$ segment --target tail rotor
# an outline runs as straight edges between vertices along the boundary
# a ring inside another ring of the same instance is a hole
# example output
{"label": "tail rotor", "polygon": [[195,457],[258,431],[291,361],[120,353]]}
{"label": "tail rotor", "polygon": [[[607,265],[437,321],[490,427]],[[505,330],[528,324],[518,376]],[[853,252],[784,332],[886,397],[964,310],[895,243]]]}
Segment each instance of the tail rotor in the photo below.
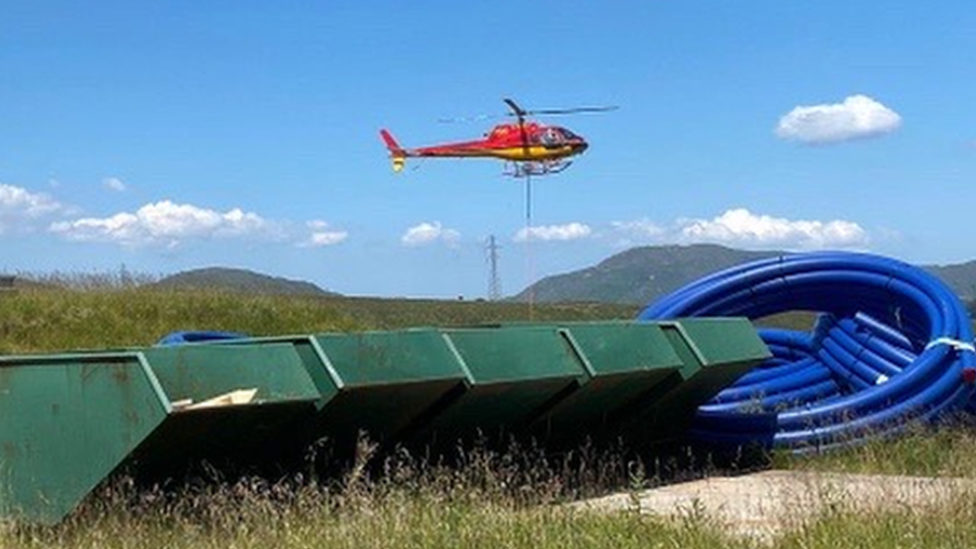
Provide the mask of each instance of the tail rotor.
{"label": "tail rotor", "polygon": [[385,129],[381,129],[380,134],[389,152],[392,163],[393,172],[398,172],[402,171],[405,165],[406,158],[408,155],[407,151],[401,147],[389,131]]}

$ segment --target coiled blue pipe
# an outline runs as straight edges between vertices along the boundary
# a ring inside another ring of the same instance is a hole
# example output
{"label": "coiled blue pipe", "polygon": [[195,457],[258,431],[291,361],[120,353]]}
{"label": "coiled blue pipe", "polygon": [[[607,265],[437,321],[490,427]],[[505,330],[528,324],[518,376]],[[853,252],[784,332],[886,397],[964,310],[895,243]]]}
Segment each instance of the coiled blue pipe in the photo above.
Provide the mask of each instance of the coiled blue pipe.
{"label": "coiled blue pipe", "polygon": [[741,265],[702,278],[649,305],[637,316],[641,321],[700,316],[743,316],[754,319],[789,311],[812,311],[821,313],[810,333],[780,329],[760,329],[760,334],[774,356],[699,408],[691,435],[704,443],[742,445],[755,443],[802,452],[858,443],[866,439],[897,434],[911,421],[933,422],[963,410],[972,399],[976,363],[971,322],[965,309],[955,294],[935,277],[918,268],[893,259],[867,254],[839,252],[825,252],[782,256]]}

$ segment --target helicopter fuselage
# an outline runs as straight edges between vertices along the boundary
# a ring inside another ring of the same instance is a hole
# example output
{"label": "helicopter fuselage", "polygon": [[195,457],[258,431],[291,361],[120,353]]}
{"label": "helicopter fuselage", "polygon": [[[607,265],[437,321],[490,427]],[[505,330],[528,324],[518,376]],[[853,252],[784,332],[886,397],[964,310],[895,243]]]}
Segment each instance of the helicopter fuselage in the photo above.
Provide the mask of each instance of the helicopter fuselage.
{"label": "helicopter fuselage", "polygon": [[405,150],[406,156],[429,157],[487,157],[519,162],[555,160],[566,158],[580,154],[589,146],[583,138],[562,127],[545,125],[527,121],[524,125],[512,124],[503,124],[495,126],[483,139],[463,142],[459,142]]}
{"label": "helicopter fuselage", "polygon": [[582,153],[588,148],[588,144],[582,137],[563,127],[542,124],[532,121],[526,121],[520,124],[499,124],[485,135],[484,139],[449,143],[416,148],[401,148],[387,130],[382,130],[381,135],[386,144],[393,162],[394,169],[400,171],[406,158],[413,157],[467,158],[475,157],[494,158],[519,163],[540,163],[544,164],[557,162]]}

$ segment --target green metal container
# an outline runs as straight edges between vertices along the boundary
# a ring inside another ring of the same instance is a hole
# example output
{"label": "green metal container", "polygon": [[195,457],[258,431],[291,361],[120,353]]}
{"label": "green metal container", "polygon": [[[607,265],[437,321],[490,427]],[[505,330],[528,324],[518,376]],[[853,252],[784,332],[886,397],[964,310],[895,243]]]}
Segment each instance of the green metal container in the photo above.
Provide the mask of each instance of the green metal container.
{"label": "green metal container", "polygon": [[404,430],[411,428],[433,408],[459,390],[466,379],[465,372],[437,329],[415,329],[402,331],[349,334],[324,334],[313,336],[323,354],[321,358],[335,377],[337,395],[321,405],[319,426],[321,434],[334,437],[341,443],[362,433],[374,441],[397,440]]}
{"label": "green metal container", "polygon": [[549,325],[519,325],[491,327],[442,330],[443,339],[466,374],[462,391],[455,394],[452,400],[443,402],[440,410],[432,410],[430,422],[414,435],[414,440],[435,441],[438,446],[453,445],[460,436],[478,436],[496,440],[508,434],[519,434],[544,410],[576,389],[585,370],[558,327]]}
{"label": "green metal container", "polygon": [[305,451],[323,438],[349,450],[359,432],[389,447],[402,443],[442,449],[478,435],[501,442],[509,435],[532,436],[554,447],[579,443],[588,437],[631,435],[637,440],[656,440],[678,434],[694,414],[695,408],[769,354],[747,319],[696,319],[653,323],[609,322],[517,325],[252,338],[102,352],[0,357],[0,515],[31,522],[55,523],[69,513],[100,483],[121,469],[145,478],[176,476],[199,462],[246,471],[265,472],[304,466]]}
{"label": "green metal container", "polygon": [[314,419],[317,403],[323,398],[296,347],[287,343],[270,342],[258,345],[225,346],[215,345],[186,345],[148,348],[141,351],[175,411],[144,445],[136,449],[131,458],[144,476],[162,476],[181,473],[187,466],[204,460],[218,468],[232,465],[260,472],[264,469],[293,466],[301,460],[310,433],[302,427]]}
{"label": "green metal container", "polygon": [[656,443],[679,437],[690,425],[699,406],[771,355],[751,324],[740,318],[690,318],[674,321],[657,321],[671,346],[684,364],[674,376],[643,397],[639,407],[629,412],[623,432],[626,439],[637,444],[648,442]]}
{"label": "green metal container", "polygon": [[595,441],[616,436],[622,412],[632,408],[641,397],[660,385],[682,368],[683,362],[657,324],[620,322],[616,323],[585,323],[562,325],[559,332],[577,357],[586,374],[578,378],[579,388],[555,404],[534,421],[533,435],[550,446],[579,444],[581,432]]}
{"label": "green metal container", "polygon": [[56,523],[69,512],[131,452],[164,421],[171,408],[157,380],[139,353],[109,353],[85,355],[53,355],[41,357],[0,357],[0,420],[2,424],[0,448],[0,510],[5,516],[41,523]]}
{"label": "green metal container", "polygon": [[[55,523],[78,504],[85,495],[125,462],[148,474],[175,473],[179,466],[196,458],[257,464],[276,445],[275,458],[283,453],[278,443],[289,440],[287,427],[302,423],[301,418],[312,418],[320,396],[305,371],[304,365],[290,346],[270,345],[255,348],[185,347],[150,348],[139,352],[91,353],[0,358],[0,419],[0,507],[6,515],[42,523]],[[233,403],[239,393],[245,393],[246,402]]]}

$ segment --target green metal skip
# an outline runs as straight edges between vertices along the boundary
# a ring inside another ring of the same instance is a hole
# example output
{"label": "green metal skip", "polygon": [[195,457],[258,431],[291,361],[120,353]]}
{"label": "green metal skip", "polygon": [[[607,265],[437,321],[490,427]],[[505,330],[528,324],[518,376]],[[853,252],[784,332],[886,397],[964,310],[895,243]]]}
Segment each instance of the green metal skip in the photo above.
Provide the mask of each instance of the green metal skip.
{"label": "green metal skip", "polygon": [[0,517],[51,525],[63,519],[96,487],[119,469],[162,478],[193,462],[283,468],[298,466],[307,447],[324,438],[348,448],[362,432],[381,444],[407,444],[437,449],[476,435],[498,440],[508,435],[530,437],[551,448],[577,445],[587,438],[622,436],[645,442],[680,436],[701,404],[770,354],[747,319],[723,318],[655,322],[603,322],[507,325],[469,328],[422,328],[394,331],[234,339],[117,351],[0,357]]}

